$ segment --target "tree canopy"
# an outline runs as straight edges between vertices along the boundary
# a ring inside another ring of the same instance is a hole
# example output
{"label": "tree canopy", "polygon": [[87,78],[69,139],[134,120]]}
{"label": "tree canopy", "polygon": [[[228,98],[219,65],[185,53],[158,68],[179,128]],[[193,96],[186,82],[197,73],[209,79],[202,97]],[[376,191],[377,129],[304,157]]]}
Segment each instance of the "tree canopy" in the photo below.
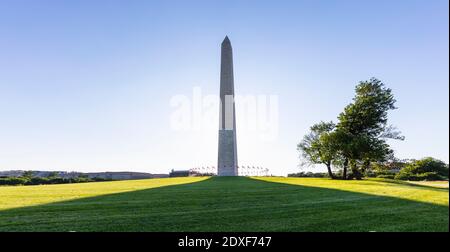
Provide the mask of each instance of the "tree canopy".
{"label": "tree canopy", "polygon": [[305,161],[310,164],[325,164],[327,167],[328,173],[330,177],[335,178],[331,170],[331,164],[334,160],[336,156],[334,147],[333,142],[328,140],[330,132],[335,128],[335,124],[332,122],[321,122],[314,125],[310,128],[310,133],[304,136],[303,140],[298,144],[297,149],[300,150]]}
{"label": "tree canopy", "polygon": [[440,160],[431,157],[427,157],[420,160],[416,160],[406,165],[396,176],[397,179],[408,180],[443,180],[448,179],[449,175],[449,165]]}
{"label": "tree canopy", "polygon": [[372,162],[381,162],[393,157],[393,152],[386,140],[391,139],[403,140],[405,138],[392,126],[387,124],[388,120],[388,111],[396,109],[395,100],[391,90],[384,85],[381,81],[375,78],[366,81],[362,81],[355,87],[355,96],[350,104],[345,107],[343,112],[339,114],[337,123],[329,122],[321,122],[312,126],[309,132],[298,145],[298,150],[302,152],[302,156],[310,163],[315,164],[325,164],[331,177],[335,177],[332,173],[331,164],[342,169],[342,177],[347,180],[348,168],[350,168],[352,177],[359,179]]}

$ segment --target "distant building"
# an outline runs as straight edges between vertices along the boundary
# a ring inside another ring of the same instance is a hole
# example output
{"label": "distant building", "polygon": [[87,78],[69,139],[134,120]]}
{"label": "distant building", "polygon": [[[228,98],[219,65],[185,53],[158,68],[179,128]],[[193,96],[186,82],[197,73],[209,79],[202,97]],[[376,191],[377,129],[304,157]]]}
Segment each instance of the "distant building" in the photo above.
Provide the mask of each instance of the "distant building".
{"label": "distant building", "polygon": [[173,170],[169,173],[169,177],[180,177],[197,176],[202,176],[202,174],[198,172],[191,169],[189,170],[175,170],[171,169]]}
{"label": "distant building", "polygon": [[25,172],[24,171],[18,170],[11,170],[9,171],[0,171],[0,177],[16,177],[23,176],[21,175]]}
{"label": "distant building", "polygon": [[155,178],[165,178],[169,177],[169,174],[152,174],[152,177]]}
{"label": "distant building", "polygon": [[399,173],[402,168],[403,167],[394,167],[388,170],[387,171],[391,173]]}
{"label": "distant building", "polygon": [[176,170],[178,171],[173,170],[169,173],[169,177],[186,177],[190,176],[190,170]]}
{"label": "distant building", "polygon": [[85,173],[84,175],[90,178],[99,178],[117,180],[125,180],[138,179],[142,179],[153,178],[152,174],[148,173],[130,172],[99,172],[97,173]]}

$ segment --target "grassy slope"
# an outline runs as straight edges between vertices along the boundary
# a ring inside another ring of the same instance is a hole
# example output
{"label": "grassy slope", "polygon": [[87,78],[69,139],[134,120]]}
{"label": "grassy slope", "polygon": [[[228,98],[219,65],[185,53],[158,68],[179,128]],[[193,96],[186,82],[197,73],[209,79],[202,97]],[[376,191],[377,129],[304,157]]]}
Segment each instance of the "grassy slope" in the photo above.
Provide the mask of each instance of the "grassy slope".
{"label": "grassy slope", "polygon": [[295,178],[257,178],[253,179],[241,177],[230,178],[222,177],[212,178],[178,178],[60,185],[0,187],[0,231],[448,231],[448,189],[419,185],[400,184],[387,181],[336,181],[325,179]]}
{"label": "grassy slope", "polygon": [[185,178],[155,179],[118,181],[106,182],[84,183],[50,185],[28,186],[0,186],[0,211],[7,209],[37,205],[63,201],[73,200],[111,194],[129,192],[166,186],[197,182],[208,178],[203,178],[187,177]]}

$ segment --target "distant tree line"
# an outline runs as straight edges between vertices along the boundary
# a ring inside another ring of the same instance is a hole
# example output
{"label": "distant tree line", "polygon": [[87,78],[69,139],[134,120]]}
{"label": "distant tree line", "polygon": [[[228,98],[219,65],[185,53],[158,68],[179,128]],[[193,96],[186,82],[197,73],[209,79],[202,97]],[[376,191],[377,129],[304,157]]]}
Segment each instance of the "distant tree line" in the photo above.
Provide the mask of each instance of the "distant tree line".
{"label": "distant tree line", "polygon": [[106,181],[110,181],[113,179],[97,178],[90,178],[84,175],[81,175],[77,177],[69,178],[64,178],[60,177],[57,173],[52,173],[46,177],[42,177],[34,176],[33,171],[25,171],[21,176],[15,177],[0,177],[0,185],[32,185],[53,184],[57,184],[78,183],[91,182]]}
{"label": "distant tree line", "polygon": [[319,178],[324,178],[329,177],[329,175],[328,173],[318,172],[299,172],[297,173],[293,173],[286,175],[289,177],[309,177],[314,178],[312,177]]}
{"label": "distant tree line", "polygon": [[[364,177],[371,177],[402,180],[419,181],[425,180],[429,181],[438,180],[449,180],[449,166],[442,161],[431,157],[427,157],[419,160],[391,161],[383,163],[372,163],[368,169],[363,173]],[[331,176],[326,172],[310,172],[301,172],[288,174],[288,177],[305,177],[326,178]],[[334,170],[333,173],[336,178],[342,177],[342,170]]]}
{"label": "distant tree line", "polygon": [[[409,180],[425,180],[448,179],[448,165],[438,160],[431,158],[427,158],[409,163],[402,163],[395,158],[394,153],[386,140],[404,140],[404,136],[393,126],[388,124],[388,112],[395,109],[395,100],[391,90],[375,77],[367,81],[362,81],[356,86],[353,101],[339,114],[337,123],[331,122],[320,122],[310,127],[310,132],[305,135],[297,147],[301,154],[303,160],[302,165],[313,165],[322,164],[326,166],[328,177],[335,179],[360,179],[365,176],[373,176]],[[394,172],[390,166],[395,164],[395,168],[401,168],[400,173]]]}

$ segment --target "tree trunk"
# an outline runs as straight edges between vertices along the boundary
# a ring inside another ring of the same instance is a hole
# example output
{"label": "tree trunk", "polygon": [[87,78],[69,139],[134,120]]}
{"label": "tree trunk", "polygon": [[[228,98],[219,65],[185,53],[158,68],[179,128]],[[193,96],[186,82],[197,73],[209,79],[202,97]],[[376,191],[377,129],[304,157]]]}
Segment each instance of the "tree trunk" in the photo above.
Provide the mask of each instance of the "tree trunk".
{"label": "tree trunk", "polygon": [[347,179],[347,171],[349,160],[347,158],[344,160],[343,169],[343,178],[344,180]]}
{"label": "tree trunk", "polygon": [[331,170],[331,162],[330,162],[326,163],[326,164],[328,172],[329,175],[331,179],[335,179],[335,178]]}
{"label": "tree trunk", "polygon": [[367,172],[370,168],[371,162],[367,160],[365,160],[361,170],[362,174],[364,175],[366,174],[366,170]]}
{"label": "tree trunk", "polygon": [[357,164],[355,160],[353,160],[350,162],[350,166],[352,173],[352,178],[359,180],[363,179],[362,178],[362,174],[358,169],[358,168]]}

